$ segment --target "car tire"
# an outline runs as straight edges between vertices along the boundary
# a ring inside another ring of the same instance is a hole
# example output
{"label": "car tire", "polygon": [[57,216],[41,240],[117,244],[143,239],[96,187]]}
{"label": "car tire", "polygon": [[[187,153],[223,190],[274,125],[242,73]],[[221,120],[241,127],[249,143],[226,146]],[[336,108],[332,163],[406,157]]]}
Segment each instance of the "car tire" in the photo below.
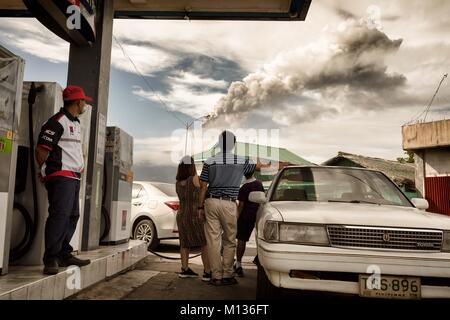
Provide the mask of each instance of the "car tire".
{"label": "car tire", "polygon": [[282,298],[282,289],[274,286],[270,281],[267,276],[265,272],[263,267],[258,263],[257,272],[257,283],[256,298],[259,299],[268,299],[273,300]]}
{"label": "car tire", "polygon": [[133,233],[133,237],[134,239],[143,240],[147,242],[148,244],[148,249],[150,250],[154,250],[158,247],[159,243],[159,239],[157,237],[157,232],[154,224],[151,220],[147,219],[143,220],[141,220],[136,226],[134,229]]}

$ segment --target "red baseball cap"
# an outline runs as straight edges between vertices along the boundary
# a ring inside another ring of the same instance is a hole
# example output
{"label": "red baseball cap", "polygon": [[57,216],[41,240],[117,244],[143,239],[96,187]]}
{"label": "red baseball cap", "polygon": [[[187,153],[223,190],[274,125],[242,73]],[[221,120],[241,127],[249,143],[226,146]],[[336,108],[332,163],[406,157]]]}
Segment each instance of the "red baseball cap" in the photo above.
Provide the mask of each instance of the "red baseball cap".
{"label": "red baseball cap", "polygon": [[73,85],[69,85],[64,89],[63,94],[63,100],[73,101],[74,100],[85,100],[92,103],[93,99],[92,98],[85,95],[84,91],[81,87]]}

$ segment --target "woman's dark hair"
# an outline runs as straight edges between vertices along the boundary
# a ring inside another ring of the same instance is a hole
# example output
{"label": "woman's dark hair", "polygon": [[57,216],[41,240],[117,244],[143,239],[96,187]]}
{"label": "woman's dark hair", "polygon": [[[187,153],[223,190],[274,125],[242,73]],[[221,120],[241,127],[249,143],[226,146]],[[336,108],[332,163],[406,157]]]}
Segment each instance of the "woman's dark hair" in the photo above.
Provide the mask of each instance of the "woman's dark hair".
{"label": "woman's dark hair", "polygon": [[184,156],[179,163],[176,177],[176,181],[180,181],[185,180],[191,176],[195,176],[196,174],[196,168],[194,163],[194,159],[190,156]]}

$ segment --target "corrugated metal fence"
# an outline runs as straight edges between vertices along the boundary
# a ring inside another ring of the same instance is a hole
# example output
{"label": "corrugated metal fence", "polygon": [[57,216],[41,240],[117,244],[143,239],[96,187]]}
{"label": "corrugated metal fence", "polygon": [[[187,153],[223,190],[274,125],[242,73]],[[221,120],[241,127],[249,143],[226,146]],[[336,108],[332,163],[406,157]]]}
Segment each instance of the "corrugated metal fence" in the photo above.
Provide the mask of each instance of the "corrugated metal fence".
{"label": "corrugated metal fence", "polygon": [[443,176],[439,177],[425,177],[425,197],[429,203],[429,207],[428,211],[450,215],[450,176]]}

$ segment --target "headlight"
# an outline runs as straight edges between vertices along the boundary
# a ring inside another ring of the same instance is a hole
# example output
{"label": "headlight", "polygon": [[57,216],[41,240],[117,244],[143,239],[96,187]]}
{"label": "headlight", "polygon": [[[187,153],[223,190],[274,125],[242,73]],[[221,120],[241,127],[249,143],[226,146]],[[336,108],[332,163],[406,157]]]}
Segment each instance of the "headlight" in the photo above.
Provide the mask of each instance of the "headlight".
{"label": "headlight", "polygon": [[305,244],[318,245],[328,245],[329,243],[327,233],[325,227],[321,226],[304,225],[294,224],[281,224],[279,233],[281,242],[293,242]]}
{"label": "headlight", "polygon": [[444,231],[443,236],[443,240],[442,251],[445,252],[450,252],[450,231]]}
{"label": "headlight", "polygon": [[309,245],[321,245],[328,246],[329,242],[327,232],[325,226],[308,225],[292,223],[285,223],[274,221],[267,221],[264,228],[264,236],[266,241],[275,242],[295,243]]}
{"label": "headlight", "polygon": [[275,241],[279,241],[279,222],[277,221],[266,221],[264,228],[263,234],[265,240],[271,242]]}

